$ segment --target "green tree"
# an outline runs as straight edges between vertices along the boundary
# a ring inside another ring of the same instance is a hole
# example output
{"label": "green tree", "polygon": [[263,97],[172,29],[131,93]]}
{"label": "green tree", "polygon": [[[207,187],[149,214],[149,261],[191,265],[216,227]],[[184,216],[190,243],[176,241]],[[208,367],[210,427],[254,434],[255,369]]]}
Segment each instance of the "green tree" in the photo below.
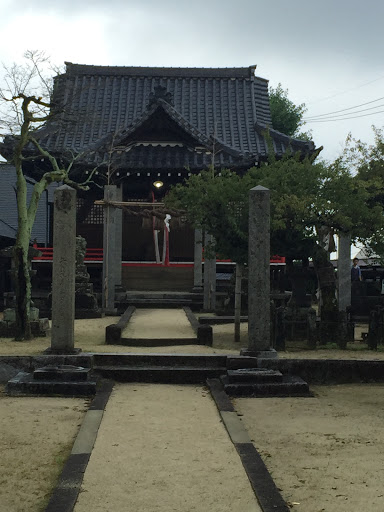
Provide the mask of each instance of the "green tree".
{"label": "green tree", "polygon": [[[10,67],[4,67],[5,73],[3,79],[4,85],[0,91],[0,126],[11,136],[7,136],[2,144],[3,154],[6,154],[8,162],[14,165],[16,170],[16,186],[18,221],[16,240],[13,248],[14,276],[16,300],[16,322],[18,330],[17,339],[28,339],[32,338],[30,323],[31,291],[31,284],[28,257],[32,229],[35,219],[40,198],[45,189],[53,182],[61,182],[77,188],[87,190],[92,179],[92,172],[88,177],[87,181],[81,184],[73,182],[70,178],[70,173],[75,157],[67,163],[58,161],[54,156],[44,149],[39,140],[37,130],[52,116],[51,109],[51,103],[52,81],[44,77],[42,69],[48,61],[42,52],[26,52],[26,65],[14,65]],[[38,161],[43,159],[47,169],[33,187],[32,193],[29,201],[27,195],[27,185],[24,166],[28,162]]]}
{"label": "green tree", "polygon": [[377,239],[384,234],[383,205],[371,201],[383,188],[383,180],[367,180],[353,174],[342,160],[329,166],[308,157],[302,159],[299,154],[293,155],[287,154],[280,160],[270,159],[269,163],[251,169],[242,177],[230,171],[221,172],[221,176],[210,171],[203,172],[200,176],[192,176],[182,185],[175,186],[168,196],[167,203],[186,210],[189,219],[194,226],[204,228],[215,237],[217,253],[236,262],[246,262],[248,253],[248,191],[256,185],[263,185],[271,190],[271,253],[285,256],[290,260],[312,258],[323,298],[322,318],[326,321],[334,320],[337,315],[336,284],[334,269],[329,260],[326,242],[338,233],[350,233],[353,241]]}
{"label": "green tree", "polygon": [[[343,154],[337,161],[339,165],[349,169],[369,192],[369,203],[373,211],[379,211],[384,205],[384,134],[383,130],[373,126],[374,138],[374,144],[368,144],[353,138],[350,134],[347,138],[346,145]],[[358,228],[361,236],[357,236],[356,241],[364,244],[367,248],[384,260],[384,238],[381,229],[376,229],[370,237],[371,230],[369,225],[365,226],[363,225]],[[353,207],[357,205],[350,205]]]}
{"label": "green tree", "polygon": [[274,129],[291,137],[303,140],[311,140],[312,138],[311,132],[301,132],[300,130],[305,124],[303,117],[307,109],[304,103],[296,106],[288,97],[288,89],[283,90],[283,88],[280,82],[275,89],[270,87],[269,91],[270,107],[272,122],[272,126]]}

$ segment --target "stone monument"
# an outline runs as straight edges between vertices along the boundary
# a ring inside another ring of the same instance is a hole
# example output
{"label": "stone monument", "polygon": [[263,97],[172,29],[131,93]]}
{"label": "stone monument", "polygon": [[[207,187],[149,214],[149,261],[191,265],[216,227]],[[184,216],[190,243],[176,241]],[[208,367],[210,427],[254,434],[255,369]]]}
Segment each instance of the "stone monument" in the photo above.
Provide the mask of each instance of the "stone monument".
{"label": "stone monument", "polygon": [[248,264],[248,348],[240,350],[242,355],[264,358],[277,357],[277,352],[271,348],[270,335],[270,190],[259,185],[249,191],[249,243]]}
{"label": "stone monument", "polygon": [[54,197],[53,255],[52,286],[52,313],[51,346],[46,353],[59,354],[72,354],[80,351],[74,349],[75,290],[76,231],[76,191],[67,185],[63,185],[55,190]]}
{"label": "stone monument", "polygon": [[102,316],[102,314],[99,309],[96,296],[93,290],[93,285],[90,281],[90,276],[84,263],[84,260],[86,252],[86,240],[80,236],[76,236],[76,259],[75,282],[75,318],[98,318]]}

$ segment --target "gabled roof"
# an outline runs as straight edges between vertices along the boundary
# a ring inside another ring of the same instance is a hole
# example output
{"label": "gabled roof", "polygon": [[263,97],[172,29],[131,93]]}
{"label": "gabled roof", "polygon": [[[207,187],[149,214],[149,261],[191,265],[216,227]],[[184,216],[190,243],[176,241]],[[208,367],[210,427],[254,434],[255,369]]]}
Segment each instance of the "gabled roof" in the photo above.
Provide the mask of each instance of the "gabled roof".
{"label": "gabled roof", "polygon": [[91,150],[107,156],[109,148],[113,147],[115,155],[120,154],[115,159],[115,164],[118,163],[119,167],[139,169],[150,167],[152,169],[160,169],[164,167],[176,168],[185,167],[197,169],[207,168],[212,162],[212,156],[214,152],[216,164],[222,161],[229,163],[244,161],[245,166],[254,163],[249,154],[244,155],[249,158],[246,162],[243,154],[227,146],[213,135],[208,137],[192,125],[168,103],[163,98],[154,98],[147,110],[133,123],[127,128],[113,135],[109,134],[97,141],[91,146]]}
{"label": "gabled roof", "polygon": [[[40,141],[53,153],[99,151],[96,160],[103,160],[102,149],[107,142],[130,141],[140,133],[142,140],[135,139],[136,144],[128,145],[120,158],[120,164],[127,168],[152,168],[156,160],[158,168],[175,165],[179,168],[201,169],[212,163],[212,151],[215,155],[215,165],[244,168],[266,159],[269,154],[264,132],[271,124],[268,88],[268,81],[255,75],[255,66],[236,68],[168,68],[95,66],[67,63],[65,73],[56,77],[53,100],[59,114],[40,131]],[[314,144],[297,141],[271,130],[275,154],[280,157],[289,147],[305,153],[314,151]],[[143,152],[139,142],[147,142],[144,128],[151,132],[149,122],[158,114],[162,114],[164,141],[151,141]],[[165,145],[167,135],[169,140],[170,119],[190,141],[180,146]],[[155,147],[155,142],[163,142]],[[195,148],[203,149],[200,153]]]}

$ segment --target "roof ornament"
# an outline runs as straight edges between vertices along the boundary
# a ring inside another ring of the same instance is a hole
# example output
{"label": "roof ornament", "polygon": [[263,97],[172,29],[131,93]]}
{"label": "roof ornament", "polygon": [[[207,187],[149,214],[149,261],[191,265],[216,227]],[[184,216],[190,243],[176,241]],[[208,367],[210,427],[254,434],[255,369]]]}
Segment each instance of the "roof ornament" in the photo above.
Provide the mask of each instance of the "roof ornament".
{"label": "roof ornament", "polygon": [[166,88],[162,86],[155,86],[154,91],[150,93],[148,107],[150,107],[160,99],[171,105],[172,105],[172,93],[168,92]]}

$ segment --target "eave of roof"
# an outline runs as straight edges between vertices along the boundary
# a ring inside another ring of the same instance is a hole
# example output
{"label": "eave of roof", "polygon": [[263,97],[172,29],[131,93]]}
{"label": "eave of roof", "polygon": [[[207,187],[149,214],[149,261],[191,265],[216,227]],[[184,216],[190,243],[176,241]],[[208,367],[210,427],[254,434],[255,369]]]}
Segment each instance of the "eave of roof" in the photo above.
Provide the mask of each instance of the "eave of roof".
{"label": "eave of roof", "polygon": [[313,141],[306,141],[294,138],[280,132],[266,125],[262,125],[258,123],[255,123],[255,128],[256,132],[263,136],[269,135],[273,143],[275,151],[284,153],[290,148],[294,151],[299,151],[305,154],[311,154],[316,151],[320,152],[323,147],[316,149]]}

